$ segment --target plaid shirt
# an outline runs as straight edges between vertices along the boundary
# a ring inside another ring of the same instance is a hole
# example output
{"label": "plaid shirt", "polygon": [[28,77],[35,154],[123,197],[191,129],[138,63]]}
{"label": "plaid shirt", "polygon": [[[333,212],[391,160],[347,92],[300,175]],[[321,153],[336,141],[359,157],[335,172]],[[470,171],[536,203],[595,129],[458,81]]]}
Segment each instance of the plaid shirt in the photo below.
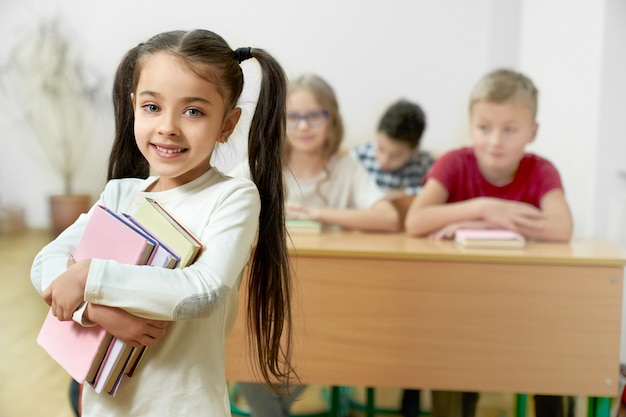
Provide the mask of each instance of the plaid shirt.
{"label": "plaid shirt", "polygon": [[379,187],[384,190],[398,189],[402,190],[408,195],[415,195],[422,189],[422,180],[436,159],[430,153],[420,150],[409,159],[405,165],[394,171],[381,171],[378,163],[375,158],[375,152],[376,148],[373,142],[355,147],[350,153],[352,157],[358,160],[375,179]]}

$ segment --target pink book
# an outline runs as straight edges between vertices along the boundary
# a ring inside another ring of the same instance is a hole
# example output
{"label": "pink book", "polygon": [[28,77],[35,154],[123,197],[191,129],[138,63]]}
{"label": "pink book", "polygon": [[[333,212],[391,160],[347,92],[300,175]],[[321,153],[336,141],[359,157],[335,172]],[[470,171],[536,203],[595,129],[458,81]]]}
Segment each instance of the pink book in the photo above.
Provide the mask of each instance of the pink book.
{"label": "pink book", "polygon": [[108,344],[112,338],[101,326],[89,327],[84,327],[72,322],[61,322],[49,311],[37,338],[38,344],[44,348],[48,354],[60,364],[69,374],[73,379],[81,383],[96,376],[94,371],[88,378],[93,363],[99,364],[106,354]]}
{"label": "pink book", "polygon": [[[97,374],[112,337],[100,326],[84,327],[72,321],[59,321],[50,311],[45,319],[36,342],[77,381],[81,383],[85,381],[92,384],[97,380]],[[150,258],[155,242],[130,227],[115,216],[105,207],[99,206],[94,209],[79,243],[74,258],[77,261],[84,259],[105,259],[127,264],[145,264]]]}
{"label": "pink book", "polygon": [[524,248],[526,241],[523,235],[511,230],[499,229],[461,229],[456,231],[455,236],[455,241],[462,246],[468,248],[490,248],[494,249],[503,248]]}

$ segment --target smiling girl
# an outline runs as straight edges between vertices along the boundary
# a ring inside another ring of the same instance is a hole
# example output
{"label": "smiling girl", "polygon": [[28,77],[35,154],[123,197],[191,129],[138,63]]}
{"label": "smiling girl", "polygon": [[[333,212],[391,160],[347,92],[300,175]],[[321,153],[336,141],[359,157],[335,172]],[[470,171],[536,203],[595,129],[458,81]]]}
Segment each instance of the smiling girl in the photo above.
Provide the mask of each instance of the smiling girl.
{"label": "smiling girl", "polygon": [[[289,361],[290,320],[289,279],[284,222],[281,155],[284,140],[286,80],[281,66],[262,49],[242,48],[233,51],[219,35],[205,30],[164,32],[129,50],[117,69],[113,95],[116,119],[116,133],[109,164],[109,180],[96,205],[103,205],[114,211],[132,214],[146,196],[157,200],[203,242],[205,250],[193,265],[173,270],[148,266],[126,265],[107,260],[91,259],[74,262],[66,255],[74,251],[93,210],[83,215],[36,256],[30,275],[33,283],[59,320],[75,320],[84,325],[98,324],[115,336],[137,347],[149,346],[139,371],[122,382],[115,396],[97,394],[85,383],[82,395],[82,416],[230,416],[225,370],[225,343],[236,318],[239,288],[245,266],[250,260],[248,287],[248,319],[263,377],[269,383],[287,383],[291,372]],[[239,120],[241,111],[236,105],[244,84],[240,62],[255,57],[263,72],[257,108],[265,111],[254,112],[249,135],[251,180],[228,178],[209,164],[215,147],[226,142]]]}

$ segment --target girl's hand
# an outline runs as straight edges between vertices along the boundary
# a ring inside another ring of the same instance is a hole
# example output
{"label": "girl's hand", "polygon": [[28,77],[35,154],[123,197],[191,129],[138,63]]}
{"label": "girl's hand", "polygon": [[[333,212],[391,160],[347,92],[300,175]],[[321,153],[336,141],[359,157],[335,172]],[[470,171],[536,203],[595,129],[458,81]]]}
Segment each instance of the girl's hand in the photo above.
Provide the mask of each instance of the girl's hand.
{"label": "girl's hand", "polygon": [[122,309],[118,308],[95,304],[88,303],[85,314],[85,318],[100,325],[106,330],[114,336],[128,343],[134,347],[151,346],[164,336],[169,322],[142,318],[129,313]]}
{"label": "girl's hand", "polygon": [[287,219],[310,220],[316,220],[319,212],[315,209],[302,205],[290,204],[286,205],[285,215]]}
{"label": "girl's hand", "polygon": [[43,298],[46,303],[51,306],[52,314],[62,321],[67,321],[72,320],[72,316],[75,310],[80,307],[84,300],[84,294],[87,277],[89,271],[90,263],[89,258],[75,263],[68,261],[68,269],[53,281],[51,285],[43,292]]}
{"label": "girl's hand", "polygon": [[483,219],[492,225],[492,228],[500,228],[519,231],[519,228],[526,228],[536,230],[541,230],[544,226],[545,216],[540,209],[530,204],[514,201],[488,198],[483,201]]}

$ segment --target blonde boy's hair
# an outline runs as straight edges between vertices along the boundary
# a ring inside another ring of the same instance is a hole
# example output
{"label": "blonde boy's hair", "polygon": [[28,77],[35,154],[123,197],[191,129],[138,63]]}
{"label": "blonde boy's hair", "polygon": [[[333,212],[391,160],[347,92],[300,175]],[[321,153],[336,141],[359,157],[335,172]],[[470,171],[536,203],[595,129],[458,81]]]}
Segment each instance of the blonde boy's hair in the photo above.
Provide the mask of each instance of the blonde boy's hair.
{"label": "blonde boy's hair", "polygon": [[538,104],[538,91],[531,79],[519,72],[508,69],[498,69],[487,74],[482,78],[478,82],[474,87],[470,96],[469,109],[471,114],[474,104],[480,101],[486,101],[496,103],[501,103],[514,101],[523,103],[528,105],[532,112],[534,118],[536,117]]}

